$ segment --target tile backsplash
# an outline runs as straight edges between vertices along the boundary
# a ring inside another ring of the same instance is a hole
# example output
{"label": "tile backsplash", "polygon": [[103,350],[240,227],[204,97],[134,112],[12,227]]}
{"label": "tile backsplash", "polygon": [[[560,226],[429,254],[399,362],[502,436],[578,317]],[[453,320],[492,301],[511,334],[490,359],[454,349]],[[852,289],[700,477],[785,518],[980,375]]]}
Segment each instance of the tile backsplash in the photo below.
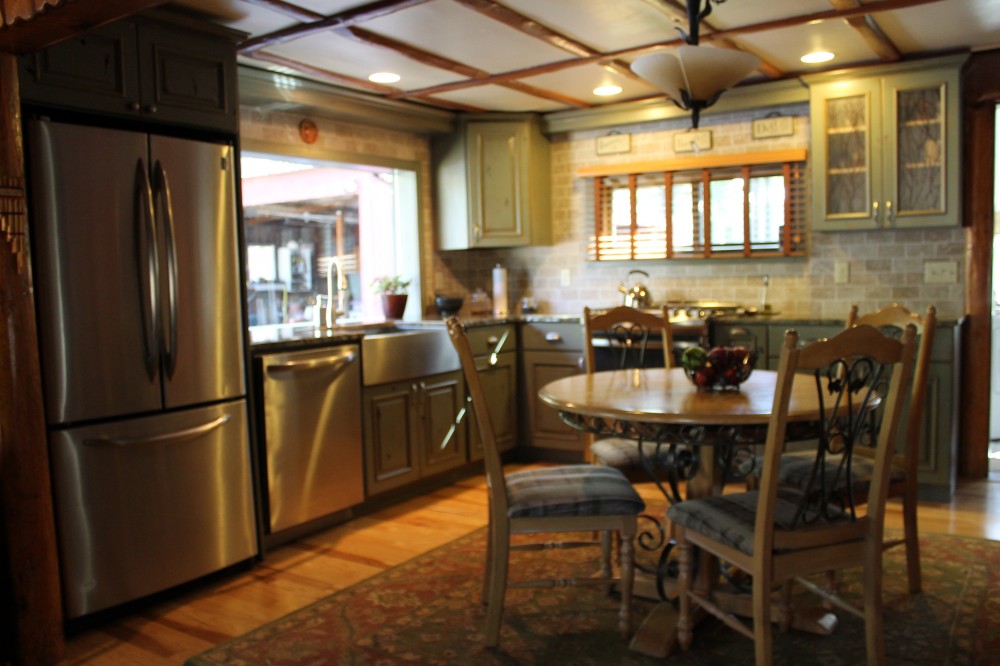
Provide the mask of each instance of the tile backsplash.
{"label": "tile backsplash", "polygon": [[[498,262],[508,269],[510,302],[514,304],[523,296],[534,296],[542,313],[577,314],[586,306],[609,306],[622,302],[618,287],[632,269],[642,269],[651,275],[647,283],[654,300],[705,300],[735,302],[748,306],[761,304],[763,276],[768,276],[767,303],[776,311],[793,316],[842,319],[854,302],[865,312],[896,301],[916,311],[935,303],[941,318],[958,318],[964,313],[964,232],[963,228],[858,232],[811,233],[809,256],[791,259],[638,261],[603,263],[586,260],[588,224],[585,203],[589,179],[575,176],[581,166],[673,158],[675,134],[689,130],[687,119],[663,121],[617,127],[613,130],[631,136],[630,153],[598,156],[595,149],[596,139],[611,130],[595,130],[563,133],[551,136],[553,245],[503,250],[435,252],[429,138],[420,135],[318,119],[321,145],[335,151],[389,156],[421,163],[424,228],[421,235],[423,264],[422,297],[427,312],[431,314],[434,293],[467,295],[479,287],[492,293],[492,269]],[[704,116],[700,128],[712,131],[710,155],[808,147],[808,105],[799,104],[753,112]],[[301,115],[241,109],[242,137],[277,142],[299,142],[297,127]],[[752,139],[751,120],[775,112],[794,117],[794,135],[764,140]],[[924,276],[925,261],[955,261],[958,277],[955,283],[926,283]],[[848,262],[849,281],[844,284],[834,284],[834,267],[839,262]]]}

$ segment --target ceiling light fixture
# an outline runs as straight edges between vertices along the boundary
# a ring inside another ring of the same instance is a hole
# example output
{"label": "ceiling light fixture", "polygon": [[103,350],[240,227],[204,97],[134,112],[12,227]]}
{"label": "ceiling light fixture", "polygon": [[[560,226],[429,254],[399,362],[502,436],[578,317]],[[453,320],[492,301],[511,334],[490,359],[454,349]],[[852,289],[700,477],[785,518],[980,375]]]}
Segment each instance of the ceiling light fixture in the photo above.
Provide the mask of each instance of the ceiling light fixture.
{"label": "ceiling light fixture", "polygon": [[386,84],[398,82],[401,77],[397,74],[389,72],[376,72],[368,76],[369,81],[376,83],[381,83]]}
{"label": "ceiling light fixture", "polygon": [[835,56],[833,53],[825,51],[816,51],[803,55],[800,59],[801,62],[808,64],[813,64],[827,62],[833,60]]}
{"label": "ceiling light fixture", "polygon": [[603,85],[596,88],[592,91],[594,95],[603,96],[611,96],[619,94],[623,91],[620,86],[610,84],[608,85]]}
{"label": "ceiling light fixture", "polygon": [[686,44],[677,48],[677,56],[660,52],[641,56],[632,63],[631,68],[638,75],[666,93],[677,106],[692,112],[692,127],[697,129],[701,112],[715,103],[724,91],[733,86],[758,67],[761,61],[757,56],[745,52],[727,49],[699,46],[699,22],[710,14],[712,3],[719,3],[725,0],[704,0],[704,9],[701,0],[687,0],[688,32],[678,29]]}

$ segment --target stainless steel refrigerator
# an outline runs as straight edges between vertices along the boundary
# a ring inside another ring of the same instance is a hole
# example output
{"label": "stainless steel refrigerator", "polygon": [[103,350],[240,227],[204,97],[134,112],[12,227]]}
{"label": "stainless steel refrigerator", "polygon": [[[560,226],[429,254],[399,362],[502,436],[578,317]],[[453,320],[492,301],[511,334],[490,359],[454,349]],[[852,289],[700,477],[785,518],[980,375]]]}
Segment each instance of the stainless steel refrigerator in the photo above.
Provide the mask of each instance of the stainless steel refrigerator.
{"label": "stainless steel refrigerator", "polygon": [[41,354],[64,600],[67,616],[73,619],[157,592],[253,557],[257,550],[251,484],[237,240],[233,146],[171,137],[36,119],[27,124],[31,206],[30,239],[34,261]]}

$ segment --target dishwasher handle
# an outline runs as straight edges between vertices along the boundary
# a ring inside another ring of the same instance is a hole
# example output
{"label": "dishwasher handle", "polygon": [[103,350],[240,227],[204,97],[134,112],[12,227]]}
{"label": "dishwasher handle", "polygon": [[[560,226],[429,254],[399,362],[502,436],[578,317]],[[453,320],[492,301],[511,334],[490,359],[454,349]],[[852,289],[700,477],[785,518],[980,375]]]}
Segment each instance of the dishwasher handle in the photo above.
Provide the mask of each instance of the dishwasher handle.
{"label": "dishwasher handle", "polygon": [[358,354],[352,351],[334,356],[329,356],[305,360],[294,360],[267,364],[265,369],[268,374],[279,374],[300,372],[318,369],[331,369],[336,375],[357,359]]}

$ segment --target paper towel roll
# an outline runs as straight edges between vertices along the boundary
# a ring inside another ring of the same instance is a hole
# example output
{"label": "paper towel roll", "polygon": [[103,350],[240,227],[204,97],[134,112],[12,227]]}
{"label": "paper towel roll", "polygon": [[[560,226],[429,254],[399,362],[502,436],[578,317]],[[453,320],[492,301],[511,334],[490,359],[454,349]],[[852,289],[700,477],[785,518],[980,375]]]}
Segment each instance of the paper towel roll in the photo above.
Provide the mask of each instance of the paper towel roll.
{"label": "paper towel roll", "polygon": [[498,264],[493,270],[493,311],[495,316],[506,316],[509,311],[508,305],[507,282],[507,270]]}

